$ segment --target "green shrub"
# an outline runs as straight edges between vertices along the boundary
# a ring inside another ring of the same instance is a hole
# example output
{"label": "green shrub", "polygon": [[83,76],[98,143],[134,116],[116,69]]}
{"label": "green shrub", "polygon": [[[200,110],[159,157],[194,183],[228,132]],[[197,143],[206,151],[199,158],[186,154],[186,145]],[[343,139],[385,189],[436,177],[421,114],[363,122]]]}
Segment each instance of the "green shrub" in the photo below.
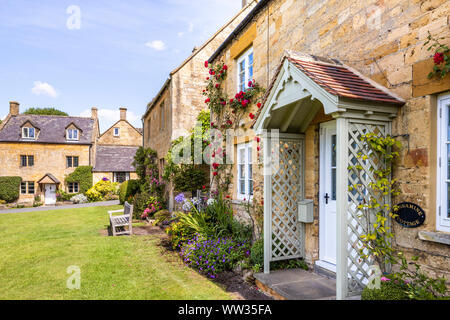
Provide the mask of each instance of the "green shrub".
{"label": "green shrub", "polygon": [[366,287],[363,291],[361,296],[362,300],[410,300],[406,292],[406,286],[397,281],[390,280],[392,281],[381,281],[380,289],[370,289]]}
{"label": "green shrub", "polygon": [[79,183],[80,190],[79,191],[84,194],[85,193],[93,186],[93,181],[92,166],[81,166],[76,168],[74,172],[68,175],[65,180],[66,183]]}
{"label": "green shrub", "polygon": [[118,190],[118,183],[113,183],[110,181],[104,181],[102,180],[97,183],[85,193],[86,196],[90,202],[95,202],[104,200],[107,196],[107,194],[109,199],[111,195],[113,195],[117,194]]}
{"label": "green shrub", "polygon": [[0,177],[0,199],[5,201],[9,203],[16,201],[19,197],[20,187],[20,185],[22,181],[21,177],[11,176],[13,177]]}
{"label": "green shrub", "polygon": [[77,194],[70,194],[61,189],[59,189],[56,194],[57,200],[58,201],[70,201],[71,198]]}
{"label": "green shrub", "polygon": [[253,265],[260,265],[260,266],[264,265],[264,242],[263,238],[261,238],[254,242],[251,248],[250,255],[250,260]]}
{"label": "green shrub", "polygon": [[140,185],[138,180],[129,180],[124,182],[120,185],[119,192],[119,199],[121,204],[124,204],[130,197],[131,196],[135,196],[139,191],[139,189]]}
{"label": "green shrub", "polygon": [[135,219],[144,219],[150,216],[154,216],[152,215],[163,208],[163,204],[159,198],[154,196],[149,195],[144,193],[139,193],[134,197],[133,206],[133,214]]}
{"label": "green shrub", "polygon": [[203,185],[205,185],[209,177],[206,170],[202,166],[194,165],[180,165],[173,175],[173,179],[174,187],[175,191],[182,192],[192,192],[193,195],[197,190],[201,190]]}

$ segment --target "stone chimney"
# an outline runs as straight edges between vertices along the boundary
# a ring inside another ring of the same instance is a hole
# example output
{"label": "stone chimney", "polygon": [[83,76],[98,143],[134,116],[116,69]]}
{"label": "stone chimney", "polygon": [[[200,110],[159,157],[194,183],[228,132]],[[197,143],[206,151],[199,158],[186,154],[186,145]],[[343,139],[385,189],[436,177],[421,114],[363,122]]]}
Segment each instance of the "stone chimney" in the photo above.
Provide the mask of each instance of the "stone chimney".
{"label": "stone chimney", "polygon": [[91,110],[91,118],[93,119],[97,119],[98,117],[98,109],[96,107],[92,107]]}
{"label": "stone chimney", "polygon": [[120,120],[126,120],[127,116],[127,108],[121,107],[120,109],[119,107],[120,113]]}
{"label": "stone chimney", "polygon": [[10,112],[9,110],[10,115],[15,116],[19,114],[19,106],[20,104],[18,102],[12,101],[10,103]]}

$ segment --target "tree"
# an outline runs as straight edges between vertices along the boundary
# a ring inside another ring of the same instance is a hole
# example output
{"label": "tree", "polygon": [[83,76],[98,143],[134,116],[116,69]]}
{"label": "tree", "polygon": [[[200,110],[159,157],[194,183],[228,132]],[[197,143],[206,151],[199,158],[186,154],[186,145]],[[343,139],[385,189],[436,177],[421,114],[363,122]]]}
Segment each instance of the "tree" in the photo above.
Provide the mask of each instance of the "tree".
{"label": "tree", "polygon": [[28,108],[24,113],[24,114],[41,115],[49,115],[66,116],[70,116],[65,112],[61,111],[54,108]]}

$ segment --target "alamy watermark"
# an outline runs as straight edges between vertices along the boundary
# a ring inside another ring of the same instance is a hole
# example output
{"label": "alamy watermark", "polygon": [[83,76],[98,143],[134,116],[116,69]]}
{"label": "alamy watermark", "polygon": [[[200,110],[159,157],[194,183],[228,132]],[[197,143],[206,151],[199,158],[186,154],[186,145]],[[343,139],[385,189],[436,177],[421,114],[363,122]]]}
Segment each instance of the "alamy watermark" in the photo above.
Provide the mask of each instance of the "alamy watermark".
{"label": "alamy watermark", "polygon": [[81,287],[81,268],[75,265],[72,265],[67,268],[66,272],[70,275],[66,281],[66,285],[69,290],[75,290],[73,289],[79,290]]}
{"label": "alamy watermark", "polygon": [[75,5],[71,5],[67,8],[66,13],[70,15],[69,16],[66,21],[66,25],[69,30],[77,30],[81,29],[81,10],[79,6]]}

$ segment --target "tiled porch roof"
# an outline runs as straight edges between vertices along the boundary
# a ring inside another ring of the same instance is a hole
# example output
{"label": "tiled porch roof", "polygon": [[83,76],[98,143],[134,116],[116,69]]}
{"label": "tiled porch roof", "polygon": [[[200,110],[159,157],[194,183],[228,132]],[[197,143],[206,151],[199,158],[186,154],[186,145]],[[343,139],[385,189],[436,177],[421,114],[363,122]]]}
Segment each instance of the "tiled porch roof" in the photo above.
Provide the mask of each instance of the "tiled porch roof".
{"label": "tiled porch roof", "polygon": [[331,94],[345,98],[370,101],[384,103],[404,105],[403,101],[384,91],[374,85],[347,67],[341,64],[336,59],[334,64],[318,60],[314,61],[303,60],[287,57],[294,65],[319,85]]}

